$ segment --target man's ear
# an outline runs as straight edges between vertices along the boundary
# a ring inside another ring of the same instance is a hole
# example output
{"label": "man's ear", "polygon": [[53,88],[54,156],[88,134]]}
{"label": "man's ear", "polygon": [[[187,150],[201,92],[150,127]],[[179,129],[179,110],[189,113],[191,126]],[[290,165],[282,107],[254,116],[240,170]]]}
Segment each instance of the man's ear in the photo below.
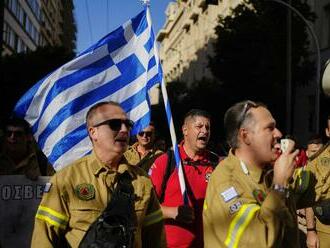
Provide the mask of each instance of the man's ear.
{"label": "man's ear", "polygon": [[250,145],[251,143],[251,142],[248,130],[244,128],[240,128],[238,132],[239,141],[242,143],[247,144],[245,145]]}
{"label": "man's ear", "polygon": [[93,140],[97,139],[97,128],[93,127],[88,127],[88,132],[91,139]]}
{"label": "man's ear", "polygon": [[182,130],[183,136],[186,136],[187,134],[187,125],[185,124],[182,125]]}
{"label": "man's ear", "polygon": [[325,132],[327,137],[330,138],[330,128],[325,128]]}

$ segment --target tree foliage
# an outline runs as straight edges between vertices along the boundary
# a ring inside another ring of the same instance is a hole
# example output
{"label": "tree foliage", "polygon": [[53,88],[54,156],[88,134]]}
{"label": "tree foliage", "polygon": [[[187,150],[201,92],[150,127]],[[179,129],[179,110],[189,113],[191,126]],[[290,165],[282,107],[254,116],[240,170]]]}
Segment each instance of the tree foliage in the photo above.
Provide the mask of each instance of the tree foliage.
{"label": "tree foliage", "polygon": [[[286,61],[287,55],[287,14],[288,8],[278,3],[270,1],[250,0],[245,0],[233,9],[231,15],[224,17],[219,16],[219,24],[216,29],[217,39],[214,46],[216,55],[210,59],[209,65],[214,76],[223,83],[224,88],[231,97],[230,101],[236,101],[244,99],[249,99],[263,101],[275,112],[275,116],[282,124],[285,123],[285,111],[283,111],[286,93],[286,69],[287,65]],[[308,83],[314,75],[313,63],[310,59],[309,49],[310,45],[307,27],[305,23],[297,16],[292,12],[292,86],[293,90],[296,85],[303,85]],[[295,8],[309,21],[314,21],[315,17],[306,1],[298,0],[292,0],[291,4]]]}

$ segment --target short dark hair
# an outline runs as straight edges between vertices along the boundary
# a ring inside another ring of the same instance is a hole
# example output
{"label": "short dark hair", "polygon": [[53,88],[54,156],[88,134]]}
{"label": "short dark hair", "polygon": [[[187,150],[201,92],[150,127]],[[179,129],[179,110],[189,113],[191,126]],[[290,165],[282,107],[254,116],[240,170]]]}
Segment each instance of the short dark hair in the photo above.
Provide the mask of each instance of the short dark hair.
{"label": "short dark hair", "polygon": [[31,129],[30,125],[25,119],[17,117],[11,117],[5,121],[3,125],[3,128],[5,132],[7,128],[7,127],[11,126],[15,127],[19,127],[23,129],[26,135],[31,133]]}
{"label": "short dark hair", "polygon": [[89,122],[96,112],[96,110],[100,107],[104,105],[109,105],[121,107],[122,106],[118,103],[113,101],[104,101],[97,103],[92,106],[87,112],[86,117],[86,123],[87,127],[89,124]]}
{"label": "short dark hair", "polygon": [[224,127],[226,135],[226,138],[227,142],[232,149],[235,149],[239,147],[238,140],[238,133],[239,129],[247,123],[249,123],[253,121],[252,114],[248,111],[252,108],[264,107],[267,108],[266,105],[260,102],[255,102],[250,100],[246,100],[237,103],[230,107],[226,112],[224,116]]}
{"label": "short dark hair", "polygon": [[319,134],[312,134],[309,138],[307,144],[307,145],[314,144],[323,144],[323,139],[321,135]]}
{"label": "short dark hair", "polygon": [[211,116],[207,111],[199,109],[192,109],[186,113],[184,117],[184,122],[183,120],[184,124],[187,120],[188,119],[193,118],[197,116],[206,117],[204,118],[211,119]]}

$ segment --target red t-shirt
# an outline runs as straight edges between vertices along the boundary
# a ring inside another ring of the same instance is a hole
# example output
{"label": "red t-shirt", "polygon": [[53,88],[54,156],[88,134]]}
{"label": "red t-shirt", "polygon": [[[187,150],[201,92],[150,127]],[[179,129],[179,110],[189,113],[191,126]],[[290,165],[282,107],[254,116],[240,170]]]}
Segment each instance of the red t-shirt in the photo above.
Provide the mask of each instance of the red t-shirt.
{"label": "red t-shirt", "polygon": [[[185,181],[189,200],[189,205],[195,209],[195,221],[191,224],[183,224],[171,219],[165,220],[165,228],[168,247],[174,247],[179,248],[188,247],[192,247],[196,248],[203,247],[203,229],[202,216],[203,204],[205,196],[208,179],[213,169],[209,159],[210,155],[208,151],[205,151],[198,160],[201,163],[196,163],[196,160],[191,166],[192,159],[188,157],[181,144],[179,148],[181,159],[183,164],[184,174],[187,181]],[[184,204],[179,182],[177,169],[176,167],[170,176],[167,182],[167,186],[165,189],[164,201],[162,205],[170,207],[176,207]],[[164,178],[168,159],[167,152],[156,159],[149,173],[157,194],[160,198],[162,191],[161,187]]]}

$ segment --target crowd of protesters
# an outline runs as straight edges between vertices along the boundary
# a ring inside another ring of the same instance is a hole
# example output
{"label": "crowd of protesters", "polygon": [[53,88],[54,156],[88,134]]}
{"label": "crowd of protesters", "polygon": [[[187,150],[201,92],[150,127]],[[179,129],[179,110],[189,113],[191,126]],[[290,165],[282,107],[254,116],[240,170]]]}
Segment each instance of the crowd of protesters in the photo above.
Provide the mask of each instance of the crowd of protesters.
{"label": "crowd of protesters", "polygon": [[[86,247],[97,242],[111,243],[114,237],[104,238],[100,233],[98,242],[93,226],[108,216],[125,216],[135,219],[126,223],[133,235],[125,235],[123,243],[129,247],[323,247],[330,247],[330,189],[330,115],[323,133],[313,134],[305,145],[298,150],[293,137],[286,137],[288,141],[286,149],[281,148],[281,139],[285,138],[276,126],[276,122],[266,105],[250,101],[242,101],[229,108],[224,117],[224,125],[229,149],[220,155],[208,150],[211,133],[211,116],[204,110],[192,109],[185,116],[181,128],[183,138],[178,147],[182,166],[182,175],[178,169],[173,148],[164,143],[164,139],[156,137],[156,124],[152,122],[134,137],[130,137],[131,122],[119,104],[112,102],[102,102],[93,106],[87,113],[86,126],[93,148],[93,152],[56,173],[34,141],[29,124],[24,120],[13,117],[3,123],[0,133],[0,175],[24,175],[34,181],[40,176],[53,176],[37,211],[32,242],[32,247]],[[182,193],[179,179],[180,175],[185,179],[186,191]],[[121,190],[134,197],[121,196]]]}

